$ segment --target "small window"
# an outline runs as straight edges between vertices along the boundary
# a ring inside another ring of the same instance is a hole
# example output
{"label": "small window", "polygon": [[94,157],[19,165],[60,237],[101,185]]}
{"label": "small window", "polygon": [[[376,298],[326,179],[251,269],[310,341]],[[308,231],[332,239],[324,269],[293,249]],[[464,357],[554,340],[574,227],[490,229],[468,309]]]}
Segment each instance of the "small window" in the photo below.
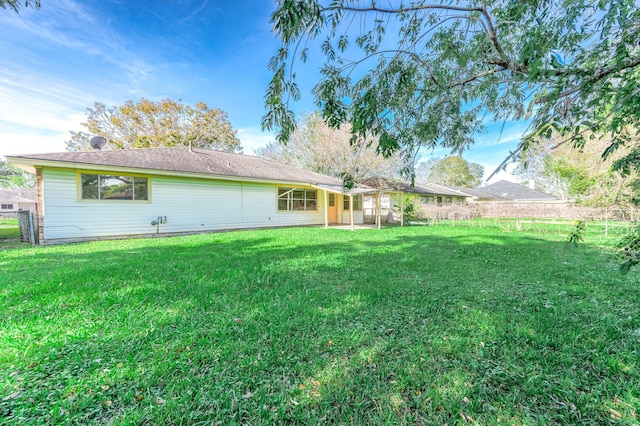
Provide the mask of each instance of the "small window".
{"label": "small window", "polygon": [[330,193],[328,197],[328,203],[329,207],[334,207],[335,205],[335,194],[331,193]]}
{"label": "small window", "polygon": [[109,175],[87,174],[81,174],[81,198],[85,200],[129,200],[133,201],[142,200],[148,200],[149,190],[148,192],[149,179],[146,177],[138,177],[123,175]]}
{"label": "small window", "polygon": [[317,190],[308,189],[290,188],[280,187],[278,190],[278,211],[317,211],[318,208],[317,203]]}
{"label": "small window", "polygon": [[446,197],[446,204],[451,204],[452,202],[452,197]]}
{"label": "small window", "polygon": [[[353,210],[356,211],[361,211],[362,209],[362,196],[360,195],[355,195],[357,196],[353,196]],[[350,197],[345,195],[344,197],[343,208],[345,210],[349,210],[349,203]]]}
{"label": "small window", "polygon": [[1,204],[0,207],[0,209],[5,210],[13,210],[14,207],[13,204]]}

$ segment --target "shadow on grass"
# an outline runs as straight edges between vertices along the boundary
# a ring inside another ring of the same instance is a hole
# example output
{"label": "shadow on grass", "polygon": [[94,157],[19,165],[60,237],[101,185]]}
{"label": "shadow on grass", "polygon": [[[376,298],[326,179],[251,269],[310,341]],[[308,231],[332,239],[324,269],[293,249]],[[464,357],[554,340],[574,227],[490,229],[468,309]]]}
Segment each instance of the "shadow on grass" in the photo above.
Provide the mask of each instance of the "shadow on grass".
{"label": "shadow on grass", "polygon": [[10,252],[0,256],[3,346],[0,350],[2,388],[0,413],[5,418],[28,423],[72,421],[81,422],[168,423],[218,421],[225,423],[390,423],[495,422],[607,422],[613,409],[628,417],[636,414],[622,405],[637,403],[639,377],[637,355],[637,283],[616,275],[617,265],[593,249],[566,251],[563,243],[494,231],[424,227],[350,233],[339,230],[304,229],[231,233],[153,240],[106,242]]}

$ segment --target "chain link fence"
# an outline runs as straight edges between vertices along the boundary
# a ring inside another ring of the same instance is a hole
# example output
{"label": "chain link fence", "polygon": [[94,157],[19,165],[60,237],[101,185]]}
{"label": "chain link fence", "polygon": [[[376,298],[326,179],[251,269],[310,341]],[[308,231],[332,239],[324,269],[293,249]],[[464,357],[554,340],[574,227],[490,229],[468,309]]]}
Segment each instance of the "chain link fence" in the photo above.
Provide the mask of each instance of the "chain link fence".
{"label": "chain link fence", "polygon": [[414,205],[414,213],[415,217],[412,222],[426,224],[443,224],[457,226],[484,227],[492,226],[507,230],[565,234],[575,225],[576,221],[581,220],[586,223],[589,234],[607,236],[622,236],[626,235],[640,224],[640,210],[629,207],[594,208],[579,206],[574,203],[558,202],[496,202],[492,203],[473,203],[440,205],[433,203]]}
{"label": "chain link fence", "polygon": [[32,244],[38,244],[38,228],[36,214],[28,210],[26,211],[18,211],[17,213],[20,232],[20,241],[24,242],[28,242]]}

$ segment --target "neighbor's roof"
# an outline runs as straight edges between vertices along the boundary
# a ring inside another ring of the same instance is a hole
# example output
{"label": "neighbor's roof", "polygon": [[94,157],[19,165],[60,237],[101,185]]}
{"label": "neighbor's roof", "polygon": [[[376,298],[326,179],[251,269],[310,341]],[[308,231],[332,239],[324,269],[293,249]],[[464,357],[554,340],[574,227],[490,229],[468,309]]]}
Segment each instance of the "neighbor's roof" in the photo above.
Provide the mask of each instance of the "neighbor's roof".
{"label": "neighbor's roof", "polygon": [[0,201],[7,203],[36,203],[37,199],[36,190],[28,189],[14,189],[0,188]]}
{"label": "neighbor's roof", "polygon": [[433,185],[447,189],[456,193],[459,195],[474,198],[483,199],[504,200],[504,198],[494,194],[484,191],[480,188],[473,188],[455,187],[442,185],[438,184]]}
{"label": "neighbor's roof", "polygon": [[516,183],[502,180],[492,184],[481,188],[482,191],[504,198],[512,200],[558,200],[555,196],[531,189]]}
{"label": "neighbor's roof", "polygon": [[69,152],[7,156],[8,161],[17,165],[65,167],[83,168],[87,166],[116,167],[168,172],[209,175],[225,177],[317,184],[342,185],[342,181],[336,178],[253,156],[198,149],[181,146],[179,147],[100,151]]}
{"label": "neighbor's roof", "polygon": [[374,178],[368,179],[363,182],[365,185],[383,190],[391,190],[423,195],[467,196],[466,194],[463,194],[442,186],[433,184],[413,185],[409,182],[393,179],[389,179],[378,177]]}

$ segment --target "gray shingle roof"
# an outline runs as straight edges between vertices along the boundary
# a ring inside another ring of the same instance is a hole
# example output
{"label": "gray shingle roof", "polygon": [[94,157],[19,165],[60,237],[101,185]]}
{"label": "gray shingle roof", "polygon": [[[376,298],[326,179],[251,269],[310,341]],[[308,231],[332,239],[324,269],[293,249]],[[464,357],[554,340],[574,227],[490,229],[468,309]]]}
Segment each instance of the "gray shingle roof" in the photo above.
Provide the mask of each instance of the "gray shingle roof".
{"label": "gray shingle roof", "polygon": [[36,203],[37,197],[36,190],[26,189],[12,189],[0,188],[0,200],[4,203]]}
{"label": "gray shingle roof", "polygon": [[448,186],[437,184],[435,185],[447,189],[456,193],[459,195],[465,196],[478,199],[501,200],[507,200],[503,198],[491,193],[483,191],[481,188],[469,188]]}
{"label": "gray shingle roof", "polygon": [[492,184],[481,188],[482,191],[504,198],[512,200],[558,200],[555,196],[531,189],[516,183],[502,180]]}
{"label": "gray shingle roof", "polygon": [[181,146],[179,147],[100,151],[70,152],[8,156],[9,161],[17,162],[22,161],[28,164],[37,165],[43,161],[70,163],[79,167],[83,165],[93,165],[109,167],[121,167],[174,172],[178,175],[182,173],[190,173],[221,176],[227,176],[237,178],[250,178],[301,183],[342,185],[342,181],[336,178],[253,156],[198,149]]}
{"label": "gray shingle roof", "polygon": [[363,183],[368,186],[379,189],[396,190],[409,193],[424,195],[434,195],[457,196],[467,196],[467,195],[441,186],[432,184],[414,185],[413,186],[408,182],[395,179],[389,179],[377,177],[366,180]]}

